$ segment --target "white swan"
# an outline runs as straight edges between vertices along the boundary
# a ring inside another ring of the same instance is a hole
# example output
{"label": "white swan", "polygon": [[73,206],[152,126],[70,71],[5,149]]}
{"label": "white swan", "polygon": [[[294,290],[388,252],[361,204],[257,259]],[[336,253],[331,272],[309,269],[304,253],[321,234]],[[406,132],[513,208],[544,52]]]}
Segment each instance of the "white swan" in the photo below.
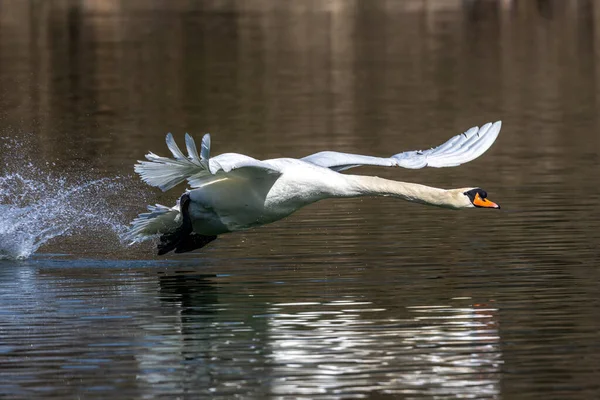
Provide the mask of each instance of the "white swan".
{"label": "white swan", "polygon": [[166,191],[187,179],[192,189],[184,193],[174,207],[148,206],[149,212],[141,214],[133,221],[127,236],[134,242],[160,235],[159,255],[171,251],[184,252],[205,246],[220,234],[247,229],[279,220],[307,205],[326,198],[345,198],[363,196],[390,196],[413,202],[453,209],[477,207],[500,208],[497,204],[488,200],[486,192],[479,188],[441,189],[417,184],[394,181],[375,177],[343,174],[339,172],[362,165],[393,166],[415,169],[426,167],[452,167],[468,162],[480,156],[494,143],[501,129],[501,121],[486,124],[480,128],[474,127],[439,146],[425,151],[408,151],[385,158],[325,151],[299,159],[281,158],[261,161],[241,154],[229,153],[210,158],[210,135],[204,135],[199,155],[194,140],[186,133],[185,139],[188,155],[184,155],[175,142],[171,134],[166,135],[166,143],[174,158],[161,157],[152,153],[146,155],[147,161],[139,161],[134,169],[146,183]]}

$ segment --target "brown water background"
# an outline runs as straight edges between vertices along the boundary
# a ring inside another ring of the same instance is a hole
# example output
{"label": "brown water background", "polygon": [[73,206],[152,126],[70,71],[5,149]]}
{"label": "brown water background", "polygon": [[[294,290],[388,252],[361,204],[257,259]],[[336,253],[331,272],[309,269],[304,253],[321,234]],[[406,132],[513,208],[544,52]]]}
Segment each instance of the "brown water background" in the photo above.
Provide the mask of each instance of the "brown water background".
{"label": "brown water background", "polygon": [[[80,0],[44,1],[0,0],[0,205],[45,218],[50,227],[69,226],[26,260],[0,260],[0,394],[5,398],[208,398],[595,399],[600,397],[600,182],[600,1],[405,0],[239,1]],[[139,182],[131,166],[149,150],[165,155],[164,133],[213,134],[213,153],[238,152],[260,158],[299,157],[326,149],[381,156],[436,145],[472,126],[503,119],[503,130],[495,145],[482,158],[457,168],[413,170],[364,168],[356,172],[442,187],[482,186],[502,211],[472,210],[453,212],[383,198],[327,201],[308,207],[281,222],[252,231],[226,235],[198,253],[157,258],[151,244],[127,247],[117,235],[146,204],[174,202],[184,188],[163,194]],[[33,209],[54,189],[53,202],[41,213]],[[65,187],[76,190],[62,198]]]}

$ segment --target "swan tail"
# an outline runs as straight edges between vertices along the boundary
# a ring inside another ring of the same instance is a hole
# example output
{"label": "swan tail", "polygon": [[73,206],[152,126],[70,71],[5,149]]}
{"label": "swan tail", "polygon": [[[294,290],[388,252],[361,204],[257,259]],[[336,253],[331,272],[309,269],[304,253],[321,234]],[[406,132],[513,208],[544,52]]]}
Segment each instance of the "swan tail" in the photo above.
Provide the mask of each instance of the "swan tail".
{"label": "swan tail", "polygon": [[205,173],[209,173],[208,163],[210,155],[210,135],[207,134],[203,136],[200,154],[192,137],[186,133],[185,140],[188,156],[185,156],[174,140],[173,136],[170,132],[166,137],[166,143],[173,156],[173,158],[159,156],[151,152],[145,156],[148,161],[138,161],[134,168],[135,172],[139,174],[142,180],[151,186],[157,187],[164,191],[169,190],[194,175]]}
{"label": "swan tail", "polygon": [[154,206],[148,206],[148,212],[140,214],[131,223],[131,228],[124,234],[124,239],[129,240],[133,243],[139,242],[153,238],[159,235],[175,231],[182,225],[182,220],[179,205],[171,208],[158,204]]}

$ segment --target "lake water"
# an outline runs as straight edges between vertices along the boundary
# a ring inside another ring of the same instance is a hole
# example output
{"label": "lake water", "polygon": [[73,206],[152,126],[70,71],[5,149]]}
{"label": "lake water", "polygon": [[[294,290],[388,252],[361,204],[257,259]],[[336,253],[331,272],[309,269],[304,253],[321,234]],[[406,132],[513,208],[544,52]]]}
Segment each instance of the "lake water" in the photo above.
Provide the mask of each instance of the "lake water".
{"label": "lake water", "polygon": [[[155,0],[15,1],[0,2],[0,302],[0,393],[3,398],[108,398],[505,399],[591,399],[600,398],[600,33],[600,1],[365,1],[343,0],[283,2],[272,0],[177,2]],[[212,133],[214,154],[233,151],[260,158],[299,157],[326,149],[382,156],[436,145],[472,126],[503,119],[503,129],[495,145],[482,158],[457,168],[412,170],[363,168],[358,173],[442,187],[482,186],[503,210],[442,210],[385,198],[325,201],[306,208],[280,222],[251,231],[223,236],[199,252],[157,258],[152,243],[130,246],[118,239],[130,220],[152,203],[172,204],[184,188],[162,193],[145,185],[133,174],[133,164],[149,150],[165,156],[164,134],[172,131],[181,144],[184,133]]]}

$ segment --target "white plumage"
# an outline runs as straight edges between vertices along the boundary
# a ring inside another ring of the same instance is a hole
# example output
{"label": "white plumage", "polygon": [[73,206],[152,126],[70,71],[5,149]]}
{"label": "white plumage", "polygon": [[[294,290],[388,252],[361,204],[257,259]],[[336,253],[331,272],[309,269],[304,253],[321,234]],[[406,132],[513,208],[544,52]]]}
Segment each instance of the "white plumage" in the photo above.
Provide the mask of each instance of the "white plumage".
{"label": "white plumage", "polygon": [[[136,242],[162,233],[164,242],[180,241],[187,235],[212,236],[265,224],[281,219],[302,207],[324,198],[368,196],[392,196],[415,202],[454,209],[476,207],[500,208],[486,199],[487,193],[479,188],[442,189],[366,176],[341,174],[340,171],[364,165],[399,167],[414,169],[429,167],[452,167],[468,162],[480,156],[494,143],[501,129],[501,121],[486,124],[480,128],[474,127],[436,147],[425,151],[409,151],[396,154],[388,158],[324,151],[299,159],[286,158],[259,160],[242,154],[226,153],[210,158],[210,135],[203,135],[200,155],[190,134],[185,135],[187,156],[180,150],[171,134],[166,135],[166,143],[174,158],[162,157],[150,152],[146,156],[147,161],[140,161],[134,169],[146,183],[166,191],[187,180],[192,189],[185,193],[185,207],[176,206],[172,208],[159,205],[149,207],[149,213],[142,214],[132,222],[129,237]],[[176,233],[189,225],[185,233]]]}
{"label": "white plumage", "polygon": [[407,151],[385,158],[326,151],[318,153],[302,158],[302,160],[339,171],[362,165],[385,166],[397,166],[412,169],[418,169],[426,167],[453,167],[470,161],[480,156],[494,143],[501,129],[501,121],[494,123],[488,123],[480,128],[474,127],[459,135],[453,137],[443,144],[434,148],[423,151]]}

